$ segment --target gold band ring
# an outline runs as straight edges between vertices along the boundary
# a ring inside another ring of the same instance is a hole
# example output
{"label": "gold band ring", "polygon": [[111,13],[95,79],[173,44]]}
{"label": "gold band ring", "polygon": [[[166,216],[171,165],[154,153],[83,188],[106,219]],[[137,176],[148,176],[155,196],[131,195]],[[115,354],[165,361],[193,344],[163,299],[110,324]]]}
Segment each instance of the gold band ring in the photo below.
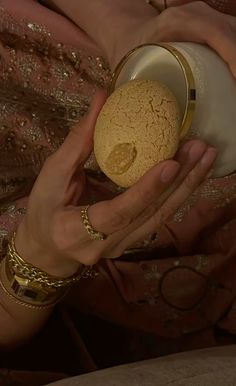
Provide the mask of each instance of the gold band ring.
{"label": "gold band ring", "polygon": [[146,3],[150,5],[154,8],[159,12],[161,13],[162,12],[166,9],[168,8],[167,1],[168,0],[163,0],[163,6],[157,5],[155,2],[155,0],[146,0]]}
{"label": "gold band ring", "polygon": [[89,205],[88,206],[82,209],[81,210],[81,215],[82,223],[88,234],[92,240],[104,240],[108,237],[103,233],[95,230],[91,224],[88,217],[88,213]]}

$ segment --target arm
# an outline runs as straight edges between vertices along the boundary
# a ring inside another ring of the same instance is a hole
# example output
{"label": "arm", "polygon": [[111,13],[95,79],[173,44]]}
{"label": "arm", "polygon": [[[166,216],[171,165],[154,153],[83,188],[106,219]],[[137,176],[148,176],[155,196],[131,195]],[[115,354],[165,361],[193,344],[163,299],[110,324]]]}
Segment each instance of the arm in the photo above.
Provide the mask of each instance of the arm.
{"label": "arm", "polygon": [[[46,310],[39,311],[21,306],[11,299],[9,298],[0,285],[0,348],[10,348],[20,343],[35,334],[43,325],[52,311],[53,307]],[[0,246],[0,258],[3,260],[7,252],[5,247],[9,240],[13,231],[17,228],[17,226],[22,220],[21,208],[26,204],[21,200],[11,204],[11,207],[15,208],[14,212],[8,213],[7,208],[8,207],[0,208],[0,227],[1,231]]]}
{"label": "arm", "polygon": [[52,311],[53,307],[50,309],[40,311],[24,307],[16,303],[9,298],[4,291],[0,287],[0,327],[1,331],[0,336],[0,349],[10,349],[24,342],[33,336],[44,324]]}

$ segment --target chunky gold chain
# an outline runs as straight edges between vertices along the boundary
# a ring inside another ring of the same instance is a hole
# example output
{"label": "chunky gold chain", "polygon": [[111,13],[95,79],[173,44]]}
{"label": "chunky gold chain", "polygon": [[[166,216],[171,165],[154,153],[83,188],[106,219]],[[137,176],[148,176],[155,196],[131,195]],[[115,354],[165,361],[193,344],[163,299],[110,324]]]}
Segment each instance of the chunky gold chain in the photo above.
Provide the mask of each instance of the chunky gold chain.
{"label": "chunky gold chain", "polygon": [[15,234],[9,243],[8,250],[8,254],[7,259],[9,265],[13,271],[24,278],[28,279],[31,281],[36,282],[45,287],[57,289],[70,286],[78,282],[82,279],[92,278],[97,275],[96,271],[92,267],[82,266],[81,268],[76,274],[68,278],[59,278],[51,276],[45,272],[27,262],[20,256],[18,254],[15,247]]}
{"label": "chunky gold chain", "polygon": [[61,297],[54,302],[46,305],[35,305],[25,302],[21,301],[11,294],[4,285],[0,279],[0,286],[6,295],[13,301],[19,305],[23,306],[27,308],[37,310],[41,310],[45,309],[52,308],[60,301],[62,297]]}
{"label": "chunky gold chain", "polygon": [[89,205],[86,207],[81,209],[81,217],[82,223],[88,234],[91,238],[93,240],[105,240],[107,237],[104,233],[97,231],[93,228],[90,222],[88,217],[88,213]]}

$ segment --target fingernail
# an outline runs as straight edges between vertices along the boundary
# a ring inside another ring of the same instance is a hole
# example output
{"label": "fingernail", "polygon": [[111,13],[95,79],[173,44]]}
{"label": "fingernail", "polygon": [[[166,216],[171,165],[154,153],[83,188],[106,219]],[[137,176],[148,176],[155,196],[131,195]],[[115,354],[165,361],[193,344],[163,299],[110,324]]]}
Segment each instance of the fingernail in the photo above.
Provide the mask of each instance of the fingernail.
{"label": "fingernail", "polygon": [[189,157],[191,161],[195,161],[200,160],[200,159],[203,155],[206,150],[206,145],[204,143],[198,142],[197,142],[190,147],[189,152]]}
{"label": "fingernail", "polygon": [[173,163],[170,165],[166,165],[162,171],[161,174],[160,178],[162,182],[167,183],[174,179],[176,176],[178,172],[180,167],[178,163]]}
{"label": "fingernail", "polygon": [[208,166],[208,165],[210,166],[215,160],[217,156],[217,149],[213,148],[208,148],[208,149],[201,159],[201,164],[205,165],[203,166]]}

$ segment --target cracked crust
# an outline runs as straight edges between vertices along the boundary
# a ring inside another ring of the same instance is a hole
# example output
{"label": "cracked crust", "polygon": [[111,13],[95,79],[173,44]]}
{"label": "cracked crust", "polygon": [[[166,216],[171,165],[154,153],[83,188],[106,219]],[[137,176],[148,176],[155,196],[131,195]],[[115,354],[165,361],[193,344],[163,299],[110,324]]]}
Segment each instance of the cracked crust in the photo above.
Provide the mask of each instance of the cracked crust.
{"label": "cracked crust", "polygon": [[159,162],[173,157],[178,147],[179,141],[179,132],[181,119],[178,104],[176,99],[172,92],[164,85],[157,81],[145,80],[134,80],[125,84],[119,88],[109,97],[102,110],[98,118],[95,130],[94,141],[94,150],[97,161],[103,172],[114,182],[120,186],[124,187],[128,187],[134,184],[146,171]]}

